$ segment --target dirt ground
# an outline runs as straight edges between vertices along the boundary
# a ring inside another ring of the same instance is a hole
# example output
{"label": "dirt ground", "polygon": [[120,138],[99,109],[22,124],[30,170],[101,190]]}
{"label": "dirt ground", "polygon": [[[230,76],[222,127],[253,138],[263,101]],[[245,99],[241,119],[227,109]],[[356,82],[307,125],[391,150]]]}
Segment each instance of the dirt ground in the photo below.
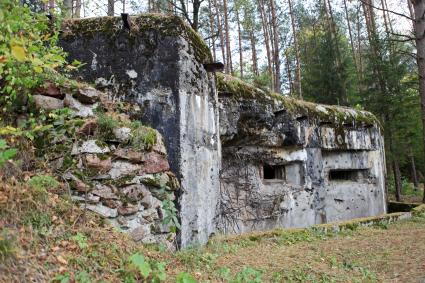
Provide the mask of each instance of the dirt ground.
{"label": "dirt ground", "polygon": [[[213,239],[206,247],[175,252],[169,251],[160,246],[149,246],[133,242],[127,236],[116,231],[100,218],[76,207],[68,199],[59,197],[57,193],[31,189],[24,184],[0,184],[0,282],[67,282],[71,283],[112,282],[174,282],[183,283],[206,282],[256,283],[261,282],[414,282],[425,283],[425,214],[409,219],[390,224],[383,222],[371,227],[351,227],[341,232],[325,232],[319,229],[278,230],[268,232],[263,235],[251,234]],[[143,279],[140,268],[146,268],[146,263],[141,263],[140,254],[149,262],[149,280]],[[138,255],[138,264],[133,264],[131,259]]]}
{"label": "dirt ground", "polygon": [[[234,243],[225,248],[221,247],[217,244],[204,250],[203,255],[208,254],[213,260],[213,264],[207,264],[208,260],[200,259],[194,271],[200,281],[232,281],[220,279],[217,274],[227,266],[231,271],[234,280],[238,274],[243,274],[247,267],[260,271],[262,282],[421,282],[425,282],[425,218],[415,218],[391,224],[372,227],[366,227],[322,239],[312,239],[307,236],[303,239],[297,239],[296,243],[290,244],[286,241],[281,241],[277,238],[261,239],[251,243],[245,243],[241,245]],[[255,282],[256,276],[251,274],[250,280],[235,282]],[[180,256],[180,262],[185,258]],[[190,269],[190,264],[185,267]]]}

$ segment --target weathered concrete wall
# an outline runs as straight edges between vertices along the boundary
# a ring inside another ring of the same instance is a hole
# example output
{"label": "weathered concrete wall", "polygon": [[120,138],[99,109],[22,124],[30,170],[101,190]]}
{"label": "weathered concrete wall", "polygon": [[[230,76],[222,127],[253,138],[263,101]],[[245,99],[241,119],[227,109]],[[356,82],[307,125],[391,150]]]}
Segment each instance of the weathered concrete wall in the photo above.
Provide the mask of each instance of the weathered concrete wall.
{"label": "weathered concrete wall", "polygon": [[[137,109],[128,113],[132,119],[137,119],[158,130],[164,137],[171,169],[176,173],[181,185],[177,201],[181,223],[179,242],[181,247],[206,243],[210,235],[217,232],[238,233],[255,230],[266,230],[278,227],[302,227],[337,220],[376,215],[385,212],[384,167],[383,142],[379,124],[374,116],[368,112],[298,101],[263,91],[229,76],[219,75],[217,80],[205,70],[204,64],[211,60],[208,48],[197,35],[178,18],[158,15],[146,15],[131,18],[130,29],[124,28],[121,19],[110,17],[69,21],[64,24],[61,45],[70,55],[70,59],[76,59],[86,64],[75,75],[105,90],[112,100],[129,102]],[[219,101],[216,88],[221,92]]]}
{"label": "weathered concrete wall", "polygon": [[220,122],[223,151],[223,159],[220,194],[219,229],[225,233],[238,233],[257,230],[266,230],[279,227],[304,227],[316,224],[382,214],[386,211],[384,181],[385,172],[384,163],[383,140],[377,120],[370,113],[344,108],[312,104],[281,97],[262,91],[227,76],[221,76],[219,80]]}
{"label": "weathered concrete wall", "polygon": [[131,18],[131,30],[123,28],[121,19],[108,17],[65,22],[61,45],[68,52],[71,60],[76,59],[87,64],[77,72],[79,77],[86,81],[93,82],[99,87],[103,87],[116,102],[121,100],[138,104],[142,111],[141,121],[158,130],[165,138],[171,168],[178,176],[181,182],[181,194],[178,202],[182,226],[179,239],[181,247],[206,243],[210,234],[215,230],[213,219],[215,215],[215,205],[203,205],[207,203],[212,204],[217,202],[219,178],[218,173],[220,166],[220,144],[218,132],[217,96],[213,76],[205,71],[203,64],[210,61],[209,50],[193,31],[178,18],[156,15],[145,15]]}

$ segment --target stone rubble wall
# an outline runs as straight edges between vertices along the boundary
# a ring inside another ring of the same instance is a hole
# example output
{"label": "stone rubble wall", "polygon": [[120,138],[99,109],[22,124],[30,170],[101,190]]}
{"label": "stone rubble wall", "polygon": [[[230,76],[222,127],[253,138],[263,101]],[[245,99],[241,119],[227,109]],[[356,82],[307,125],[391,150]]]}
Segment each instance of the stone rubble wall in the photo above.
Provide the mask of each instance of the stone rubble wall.
{"label": "stone rubble wall", "polygon": [[[71,192],[71,199],[83,208],[94,212],[105,218],[119,230],[130,234],[133,239],[145,243],[161,243],[172,249],[176,247],[175,232],[170,230],[171,225],[165,221],[168,212],[165,206],[166,201],[174,201],[180,186],[178,180],[170,170],[167,158],[167,152],[161,135],[155,130],[137,123],[133,124],[130,116],[126,114],[131,106],[120,109],[120,105],[108,100],[105,94],[89,86],[80,85],[79,89],[69,90],[57,90],[65,95],[53,95],[48,89],[41,89],[38,94],[34,96],[35,107],[40,110],[51,111],[67,107],[72,110],[73,119],[80,122],[75,136],[69,135],[65,139],[54,142],[45,157],[54,171],[68,184]],[[109,123],[113,125],[109,128],[104,126]]]}
{"label": "stone rubble wall", "polygon": [[124,101],[140,108],[140,121],[158,130],[163,135],[171,169],[180,181],[181,185],[176,202],[178,207],[181,226],[178,237],[179,246],[184,247],[205,244],[211,234],[215,232],[215,225],[214,221],[219,188],[220,142],[218,131],[218,121],[217,96],[213,74],[207,73],[203,64],[211,61],[208,48],[199,36],[178,17],[149,14],[131,18],[131,30],[124,29],[120,18],[111,17],[65,21],[60,44],[68,53],[71,60],[75,59],[87,64],[77,72],[76,77],[95,84],[99,89],[104,89],[113,101]]}

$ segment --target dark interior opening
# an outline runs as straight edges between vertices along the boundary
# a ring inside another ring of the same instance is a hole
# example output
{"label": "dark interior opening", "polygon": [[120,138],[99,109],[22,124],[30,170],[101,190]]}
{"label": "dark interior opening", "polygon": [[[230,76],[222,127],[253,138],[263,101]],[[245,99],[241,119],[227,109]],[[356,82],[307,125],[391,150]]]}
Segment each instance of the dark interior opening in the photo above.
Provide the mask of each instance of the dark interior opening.
{"label": "dark interior opening", "polygon": [[364,178],[366,173],[367,173],[367,169],[338,169],[334,170],[330,170],[329,173],[329,180],[332,181],[359,181]]}
{"label": "dark interior opening", "polygon": [[285,166],[281,165],[267,165],[267,164],[263,166],[263,179],[280,179],[284,180],[285,178]]}

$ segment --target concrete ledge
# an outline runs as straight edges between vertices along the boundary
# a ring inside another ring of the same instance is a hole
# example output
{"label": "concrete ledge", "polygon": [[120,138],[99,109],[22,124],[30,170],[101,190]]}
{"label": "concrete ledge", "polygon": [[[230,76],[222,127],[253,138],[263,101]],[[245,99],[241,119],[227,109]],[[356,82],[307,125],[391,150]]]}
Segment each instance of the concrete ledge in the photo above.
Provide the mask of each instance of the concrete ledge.
{"label": "concrete ledge", "polygon": [[415,208],[423,204],[421,203],[409,203],[393,201],[389,201],[391,202],[388,202],[388,211],[389,213],[400,212],[408,212]]}
{"label": "concrete ledge", "polygon": [[213,242],[223,242],[230,243],[242,240],[257,240],[263,238],[271,238],[281,236],[287,234],[307,232],[309,230],[328,232],[337,232],[347,230],[354,230],[359,227],[364,226],[370,226],[382,223],[390,223],[405,219],[409,219],[414,215],[418,215],[425,212],[425,204],[416,207],[410,212],[400,212],[381,215],[373,217],[358,218],[350,220],[316,225],[306,228],[273,229],[269,231],[255,232],[229,236],[218,236],[212,239]]}
{"label": "concrete ledge", "polygon": [[417,216],[421,214],[425,213],[425,204],[420,204],[420,205],[412,209],[411,213],[413,214],[411,215]]}
{"label": "concrete ledge", "polygon": [[332,230],[333,231],[352,230],[360,226],[369,226],[381,223],[382,222],[389,223],[394,222],[400,220],[407,219],[412,217],[412,212],[397,212],[395,213],[386,214],[382,215],[373,217],[358,218],[346,221],[339,222],[335,222],[313,226],[319,229],[322,229],[326,231]]}

